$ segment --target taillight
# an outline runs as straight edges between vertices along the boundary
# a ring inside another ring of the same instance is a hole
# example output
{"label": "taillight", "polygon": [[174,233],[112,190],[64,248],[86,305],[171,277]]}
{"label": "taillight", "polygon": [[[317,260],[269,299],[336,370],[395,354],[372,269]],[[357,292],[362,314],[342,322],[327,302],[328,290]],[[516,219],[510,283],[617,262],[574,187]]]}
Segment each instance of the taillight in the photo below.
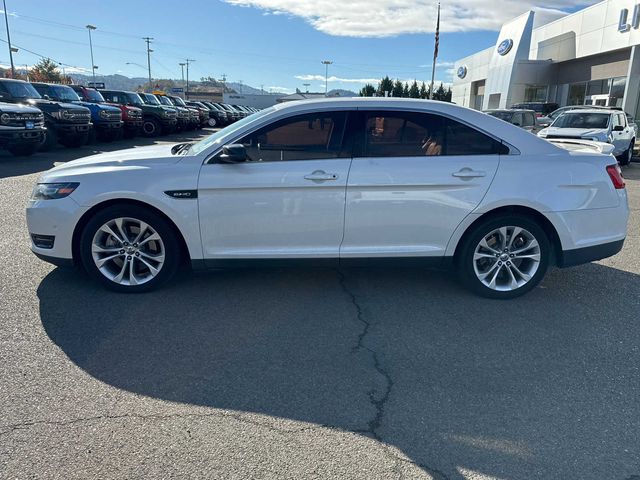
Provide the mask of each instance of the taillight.
{"label": "taillight", "polygon": [[625,184],[620,166],[617,164],[614,165],[610,165],[606,167],[607,172],[613,184],[615,189],[625,189]]}

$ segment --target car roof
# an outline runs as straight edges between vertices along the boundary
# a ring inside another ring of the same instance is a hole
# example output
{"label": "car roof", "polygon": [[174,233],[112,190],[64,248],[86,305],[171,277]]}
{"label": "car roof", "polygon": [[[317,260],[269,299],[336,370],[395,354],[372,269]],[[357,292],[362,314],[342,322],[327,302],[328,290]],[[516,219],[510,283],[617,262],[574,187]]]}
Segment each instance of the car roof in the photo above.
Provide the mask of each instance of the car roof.
{"label": "car roof", "polygon": [[608,109],[602,108],[578,108],[576,109],[570,109],[566,112],[565,113],[577,112],[582,113],[593,113],[606,114],[623,113],[623,112],[615,110]]}
{"label": "car roof", "polygon": [[535,113],[535,111],[530,109],[512,108],[510,109],[492,109],[484,110],[483,112],[487,113],[496,112],[504,112],[513,113],[520,112]]}

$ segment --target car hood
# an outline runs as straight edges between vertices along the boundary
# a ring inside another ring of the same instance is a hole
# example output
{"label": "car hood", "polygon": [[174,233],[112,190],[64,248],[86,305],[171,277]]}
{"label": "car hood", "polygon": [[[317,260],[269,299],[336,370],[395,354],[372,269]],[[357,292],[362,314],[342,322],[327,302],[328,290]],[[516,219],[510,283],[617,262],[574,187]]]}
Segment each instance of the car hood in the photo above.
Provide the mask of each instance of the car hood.
{"label": "car hood", "polygon": [[29,105],[21,104],[16,104],[0,102],[0,112],[9,113],[40,113],[40,110],[37,108]]}
{"label": "car hood", "polygon": [[568,128],[548,127],[543,131],[548,135],[568,136],[572,137],[591,136],[606,134],[607,130],[603,129],[572,128]]}
{"label": "car hood", "polygon": [[78,102],[74,102],[74,104],[84,106],[88,108],[92,108],[91,107],[103,110],[115,111],[115,110],[119,111],[120,109],[114,106],[109,105],[83,101],[76,101]]}
{"label": "car hood", "polygon": [[104,153],[91,156],[65,163],[54,168],[44,173],[42,179],[57,177],[67,177],[86,174],[112,171],[116,169],[127,169],[148,168],[162,165],[175,164],[183,158],[181,155],[171,155],[171,149],[175,144],[163,144]]}

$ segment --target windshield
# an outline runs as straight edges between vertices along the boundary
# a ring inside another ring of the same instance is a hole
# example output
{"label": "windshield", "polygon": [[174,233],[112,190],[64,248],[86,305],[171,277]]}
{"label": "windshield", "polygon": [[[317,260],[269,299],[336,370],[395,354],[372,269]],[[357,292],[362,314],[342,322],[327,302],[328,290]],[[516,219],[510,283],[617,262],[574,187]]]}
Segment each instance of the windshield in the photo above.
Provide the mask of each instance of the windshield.
{"label": "windshield", "polygon": [[610,114],[606,113],[595,113],[591,112],[587,113],[579,112],[569,112],[571,113],[566,113],[560,116],[553,122],[552,126],[559,128],[597,129],[607,129],[609,122]]}
{"label": "windshield", "polygon": [[98,91],[90,89],[85,89],[84,91],[86,97],[88,101],[92,102],[101,103],[105,101],[103,97]]}
{"label": "windshield", "polygon": [[57,85],[50,85],[49,88],[52,94],[52,97],[62,101],[69,102],[79,101],[80,99],[74,90],[69,87],[65,86]]}
{"label": "windshield", "polygon": [[165,105],[172,106],[173,106],[172,102],[166,97],[164,96],[160,96],[158,97],[161,103]]}
{"label": "windshield", "polygon": [[512,112],[507,112],[495,111],[493,112],[488,112],[488,114],[492,116],[508,122],[510,122],[513,114]]}
{"label": "windshield", "polygon": [[187,106],[185,102],[179,97],[173,97],[172,99],[177,105],[185,107]]}
{"label": "windshield", "polygon": [[145,93],[140,93],[139,95],[142,99],[144,103],[152,105],[160,105],[159,101],[154,95]]}
{"label": "windshield", "polygon": [[126,95],[128,103],[135,105],[143,105],[144,103],[138,94],[134,93],[126,93]]}
{"label": "windshield", "polygon": [[37,99],[41,98],[40,94],[38,93],[32,85],[28,83],[8,81],[3,83],[3,85],[13,98],[22,98],[26,99],[29,98],[33,99]]}
{"label": "windshield", "polygon": [[260,119],[260,118],[275,111],[274,106],[261,111],[259,114],[248,116],[213,134],[194,144],[189,150],[190,154],[196,155],[212,146],[223,138],[242,128],[246,125]]}

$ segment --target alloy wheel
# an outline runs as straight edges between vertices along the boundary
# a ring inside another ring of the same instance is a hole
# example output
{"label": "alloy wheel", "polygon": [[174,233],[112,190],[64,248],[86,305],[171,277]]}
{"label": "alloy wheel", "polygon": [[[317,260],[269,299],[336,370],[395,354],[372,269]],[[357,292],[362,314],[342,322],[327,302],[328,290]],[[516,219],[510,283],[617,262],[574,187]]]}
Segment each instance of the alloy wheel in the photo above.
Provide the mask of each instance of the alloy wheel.
{"label": "alloy wheel", "polygon": [[148,282],[159,274],[165,262],[165,247],[162,239],[155,229],[143,221],[134,218],[122,217],[109,220],[96,231],[91,244],[91,253],[95,265],[102,275],[116,284],[130,286],[140,285]]}
{"label": "alloy wheel", "polygon": [[503,226],[492,231],[483,237],[474,250],[473,261],[473,267],[478,280],[488,288],[498,291],[512,291],[522,287],[532,279],[538,270],[541,260],[541,249],[538,240],[527,230],[521,227],[513,226]]}

